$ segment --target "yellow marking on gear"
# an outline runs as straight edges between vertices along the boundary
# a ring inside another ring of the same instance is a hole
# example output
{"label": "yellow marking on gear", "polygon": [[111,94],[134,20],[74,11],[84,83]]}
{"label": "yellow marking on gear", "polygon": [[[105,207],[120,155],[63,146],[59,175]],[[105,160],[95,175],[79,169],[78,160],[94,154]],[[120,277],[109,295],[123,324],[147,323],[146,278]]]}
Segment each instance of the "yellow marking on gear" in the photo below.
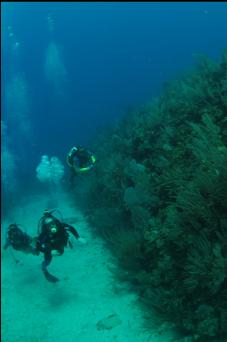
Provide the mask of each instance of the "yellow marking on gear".
{"label": "yellow marking on gear", "polygon": [[87,168],[80,168],[81,173],[82,172],[87,171],[91,168],[89,167],[85,167]]}
{"label": "yellow marking on gear", "polygon": [[93,163],[96,161],[96,158],[93,154],[91,158]]}

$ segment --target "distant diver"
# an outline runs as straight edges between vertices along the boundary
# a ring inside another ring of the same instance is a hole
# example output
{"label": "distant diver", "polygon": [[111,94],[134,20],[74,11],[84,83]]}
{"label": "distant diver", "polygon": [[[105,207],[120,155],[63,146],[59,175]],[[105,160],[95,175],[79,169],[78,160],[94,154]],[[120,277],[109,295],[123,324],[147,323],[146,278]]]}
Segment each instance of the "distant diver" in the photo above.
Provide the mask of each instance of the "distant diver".
{"label": "distant diver", "polygon": [[90,171],[94,166],[96,161],[96,156],[88,149],[80,145],[71,148],[67,155],[67,162],[70,168],[71,172],[70,183],[73,183],[75,176],[76,176],[82,173]]}
{"label": "distant diver", "polygon": [[6,249],[10,246],[12,246],[15,250],[24,252],[25,253],[30,253],[35,255],[39,254],[35,247],[32,246],[33,242],[34,244],[34,239],[20,229],[18,225],[15,222],[14,224],[10,224],[7,230],[7,234],[6,241],[4,247],[4,249]]}
{"label": "distant diver", "polygon": [[39,235],[37,237],[33,238],[26,234],[19,228],[17,224],[12,224],[8,227],[7,234],[6,242],[3,249],[7,249],[10,245],[16,250],[21,251],[25,253],[30,253],[34,255],[39,255],[41,251],[44,255],[44,260],[42,263],[42,270],[44,275],[47,280],[54,283],[60,280],[48,272],[47,267],[51,264],[52,256],[56,255],[60,256],[64,253],[64,249],[68,244],[72,249],[72,245],[69,239],[69,233],[71,233],[76,239],[82,243],[86,243],[86,240],[80,237],[76,229],[72,226],[66,223],[62,222],[54,216],[52,215],[53,211],[44,210],[44,213],[39,222],[38,231]]}

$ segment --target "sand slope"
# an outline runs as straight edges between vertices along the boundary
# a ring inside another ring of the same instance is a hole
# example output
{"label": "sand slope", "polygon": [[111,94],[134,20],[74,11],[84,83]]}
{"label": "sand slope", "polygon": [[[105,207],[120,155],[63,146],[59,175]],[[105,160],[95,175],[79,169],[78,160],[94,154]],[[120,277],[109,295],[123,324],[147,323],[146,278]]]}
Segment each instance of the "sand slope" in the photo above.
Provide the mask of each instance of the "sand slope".
{"label": "sand slope", "polygon": [[[47,282],[42,273],[40,267],[42,256],[25,255],[19,252],[12,252],[20,263],[16,263],[11,254],[10,249],[2,252],[2,342],[48,342],[52,341],[65,342],[77,341],[82,342],[94,341],[101,342],[147,342],[172,341],[170,332],[166,332],[163,327],[148,333],[143,327],[143,316],[141,310],[136,301],[137,295],[129,291],[126,284],[119,284],[113,277],[109,268],[113,266],[114,261],[102,241],[98,237],[94,239],[91,234],[91,229],[81,213],[75,208],[66,195],[61,195],[58,201],[58,207],[61,211],[65,220],[74,225],[81,236],[86,238],[88,244],[84,245],[75,240],[71,239],[74,245],[73,249],[67,248],[63,256],[54,258],[49,268],[50,272],[60,278],[59,282],[55,284]],[[35,236],[38,221],[47,205],[45,197],[31,197],[31,198],[13,211],[10,218],[3,222],[3,232],[9,223],[15,222],[23,224],[29,234]],[[104,320],[112,314],[112,320]]]}

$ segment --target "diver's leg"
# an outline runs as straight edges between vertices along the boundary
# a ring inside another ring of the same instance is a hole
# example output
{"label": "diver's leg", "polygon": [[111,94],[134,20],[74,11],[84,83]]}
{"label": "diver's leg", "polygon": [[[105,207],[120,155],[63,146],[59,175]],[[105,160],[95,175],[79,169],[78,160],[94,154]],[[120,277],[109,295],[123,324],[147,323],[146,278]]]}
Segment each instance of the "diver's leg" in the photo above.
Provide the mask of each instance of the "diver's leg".
{"label": "diver's leg", "polygon": [[58,281],[59,279],[52,275],[48,272],[47,268],[49,265],[52,259],[51,252],[52,251],[49,251],[44,254],[44,260],[42,264],[42,270],[46,279],[49,281],[54,283]]}

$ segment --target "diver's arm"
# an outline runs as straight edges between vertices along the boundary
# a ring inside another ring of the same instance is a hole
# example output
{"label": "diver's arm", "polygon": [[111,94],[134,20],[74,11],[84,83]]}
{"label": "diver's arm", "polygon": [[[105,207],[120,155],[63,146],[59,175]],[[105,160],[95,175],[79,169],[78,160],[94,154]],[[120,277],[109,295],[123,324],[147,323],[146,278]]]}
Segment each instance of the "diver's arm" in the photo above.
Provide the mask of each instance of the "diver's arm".
{"label": "diver's arm", "polygon": [[68,224],[64,224],[64,227],[71,233],[72,233],[75,238],[78,239],[80,238],[79,234],[76,229],[72,226]]}
{"label": "diver's arm", "polygon": [[89,151],[91,163],[94,165],[97,160],[97,159],[94,153],[90,151]]}
{"label": "diver's arm", "polygon": [[44,244],[42,242],[42,232],[37,239],[36,242],[36,247],[35,247],[37,251],[42,252],[44,253],[46,249],[45,248]]}
{"label": "diver's arm", "polygon": [[65,228],[74,235],[74,236],[78,241],[79,242],[83,244],[87,244],[87,242],[85,238],[81,237],[74,227],[68,224],[65,224]]}
{"label": "diver's arm", "polygon": [[73,167],[73,157],[75,153],[77,150],[77,148],[76,147],[72,147],[67,156],[67,164],[71,167]]}

